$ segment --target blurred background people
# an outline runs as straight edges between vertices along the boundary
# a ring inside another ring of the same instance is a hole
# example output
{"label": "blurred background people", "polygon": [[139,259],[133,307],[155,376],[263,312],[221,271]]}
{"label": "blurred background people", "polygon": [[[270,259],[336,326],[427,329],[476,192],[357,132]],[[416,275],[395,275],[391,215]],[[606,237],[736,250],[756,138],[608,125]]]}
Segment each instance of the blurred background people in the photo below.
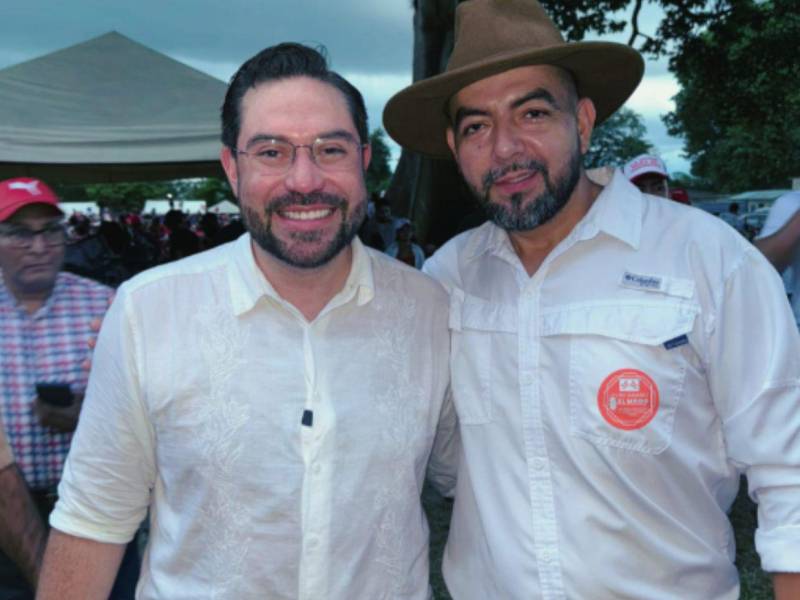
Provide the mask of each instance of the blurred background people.
{"label": "blurred background people", "polygon": [[796,320],[800,325],[800,191],[793,191],[779,197],[772,206],[760,233],[753,243],[783,276],[785,286],[790,299]]}
{"label": "blurred background people", "polygon": [[667,169],[662,159],[654,155],[642,154],[628,162],[623,168],[623,175],[644,193],[666,198],[670,198]]}

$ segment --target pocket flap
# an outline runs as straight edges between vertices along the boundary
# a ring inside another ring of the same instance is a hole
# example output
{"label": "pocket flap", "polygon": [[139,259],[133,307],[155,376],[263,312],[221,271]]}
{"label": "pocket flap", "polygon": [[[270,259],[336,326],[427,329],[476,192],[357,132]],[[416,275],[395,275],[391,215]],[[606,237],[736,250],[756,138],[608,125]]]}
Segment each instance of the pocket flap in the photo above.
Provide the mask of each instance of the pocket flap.
{"label": "pocket flap", "polygon": [[569,335],[596,335],[614,338],[647,345],[659,345],[691,331],[696,317],[699,312],[699,307],[693,304],[655,301],[651,302],[623,302],[616,300],[574,304],[546,310],[542,316],[542,336]]}
{"label": "pocket flap", "polygon": [[453,288],[450,297],[450,329],[457,331],[468,330],[506,332],[517,332],[517,316],[516,307],[510,305],[495,303],[467,294],[459,288]]}

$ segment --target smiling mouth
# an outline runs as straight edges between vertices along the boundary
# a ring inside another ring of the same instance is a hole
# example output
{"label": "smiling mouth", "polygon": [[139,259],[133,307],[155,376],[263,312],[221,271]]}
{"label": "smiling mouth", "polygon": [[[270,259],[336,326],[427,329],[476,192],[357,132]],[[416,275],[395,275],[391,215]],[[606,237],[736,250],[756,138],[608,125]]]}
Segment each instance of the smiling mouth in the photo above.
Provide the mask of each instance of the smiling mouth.
{"label": "smiling mouth", "polygon": [[334,213],[335,208],[323,208],[325,209],[305,210],[284,210],[279,212],[280,216],[288,219],[306,221],[326,218]]}

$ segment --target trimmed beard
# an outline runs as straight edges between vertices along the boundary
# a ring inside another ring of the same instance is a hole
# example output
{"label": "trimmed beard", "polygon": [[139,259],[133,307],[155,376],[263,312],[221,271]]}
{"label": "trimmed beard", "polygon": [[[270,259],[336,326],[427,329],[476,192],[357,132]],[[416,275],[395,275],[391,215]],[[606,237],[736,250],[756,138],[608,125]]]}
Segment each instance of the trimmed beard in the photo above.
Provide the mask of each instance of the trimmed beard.
{"label": "trimmed beard", "polygon": [[[247,205],[242,207],[243,223],[253,239],[263,250],[289,266],[306,269],[313,269],[327,264],[352,242],[366,216],[367,198],[351,206],[344,197],[318,192],[308,194],[291,193],[278,197],[265,208],[263,215]],[[273,234],[271,226],[272,216],[281,209],[290,206],[320,205],[321,204],[342,212],[342,223],[334,238],[325,246],[318,251],[307,253],[302,252],[303,243],[317,243],[321,237],[321,231],[293,232],[291,240],[299,244],[300,249],[294,249],[293,245],[280,240]]]}
{"label": "trimmed beard", "polygon": [[[548,167],[542,162],[532,159],[521,162],[515,162],[510,165],[489,171],[482,179],[482,192],[470,185],[478,201],[490,220],[503,229],[510,232],[531,230],[551,220],[568,202],[580,178],[582,157],[577,148],[568,161],[566,174],[555,180],[551,180]],[[526,197],[521,193],[511,194],[509,207],[491,200],[490,195],[491,188],[495,181],[508,173],[517,170],[526,170],[536,173],[541,173],[544,181],[545,190],[525,206],[522,205]]]}

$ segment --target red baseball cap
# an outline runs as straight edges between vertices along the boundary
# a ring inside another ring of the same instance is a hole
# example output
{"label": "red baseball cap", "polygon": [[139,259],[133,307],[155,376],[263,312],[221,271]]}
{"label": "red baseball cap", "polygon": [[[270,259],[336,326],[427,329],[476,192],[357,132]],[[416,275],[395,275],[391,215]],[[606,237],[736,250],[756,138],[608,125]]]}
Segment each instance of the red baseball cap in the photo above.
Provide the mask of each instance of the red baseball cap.
{"label": "red baseball cap", "polygon": [[32,178],[14,178],[0,182],[0,222],[5,221],[21,208],[33,204],[43,204],[50,205],[63,214],[58,205],[59,200],[53,190],[40,180]]}

